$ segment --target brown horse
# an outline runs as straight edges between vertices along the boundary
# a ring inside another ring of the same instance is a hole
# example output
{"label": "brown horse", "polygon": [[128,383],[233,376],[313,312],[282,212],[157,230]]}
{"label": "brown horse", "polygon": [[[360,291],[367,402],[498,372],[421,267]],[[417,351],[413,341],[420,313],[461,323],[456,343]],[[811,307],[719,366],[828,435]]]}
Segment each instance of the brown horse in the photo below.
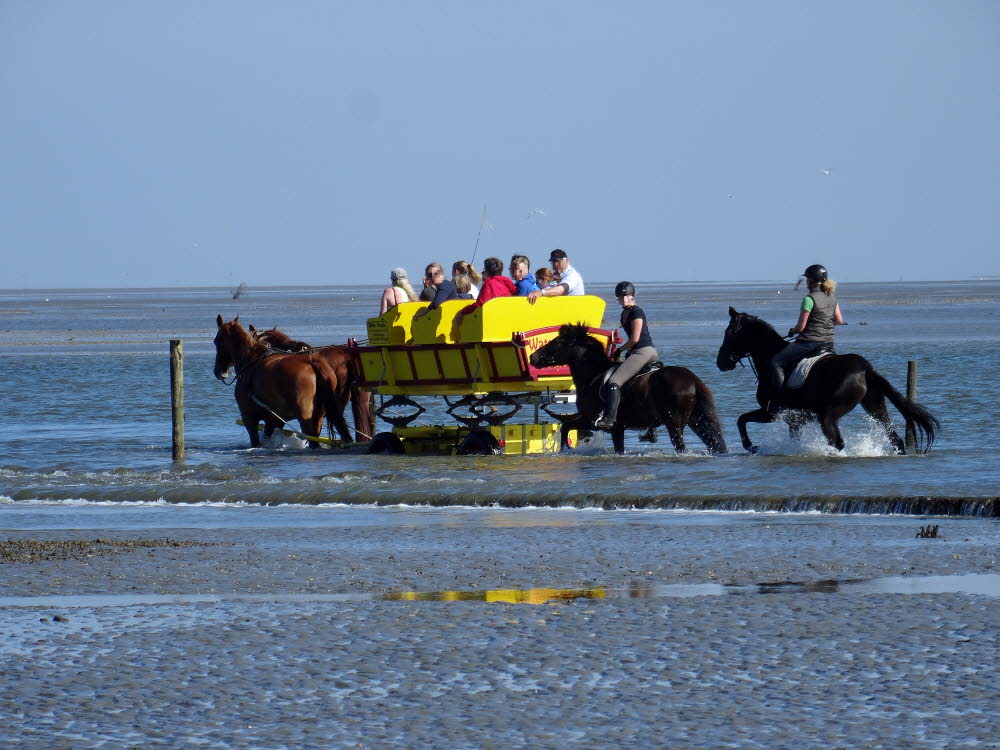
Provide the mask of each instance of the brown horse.
{"label": "brown horse", "polygon": [[251,324],[248,329],[253,338],[268,345],[273,350],[283,352],[310,352],[327,363],[336,375],[336,381],[331,385],[338,405],[338,414],[342,415],[348,400],[350,400],[355,428],[355,442],[368,442],[374,433],[374,420],[371,414],[369,399],[370,393],[359,388],[352,355],[347,348],[334,345],[315,347],[303,341],[293,339],[275,326],[266,330],[257,329]]}
{"label": "brown horse", "polygon": [[[259,447],[258,422],[263,419],[268,438],[287,421],[297,420],[304,435],[319,438],[324,414],[332,434],[334,427],[344,441],[351,441],[350,430],[342,413],[350,394],[346,351],[341,364],[342,378],[331,366],[328,358],[312,353],[280,353],[272,350],[245,331],[239,323],[239,317],[225,324],[220,314],[217,318],[218,331],[215,338],[216,358],[213,372],[217,378],[224,381],[232,366],[236,371],[235,397],[252,447]],[[319,447],[317,441],[310,441],[311,447]]]}
{"label": "brown horse", "polygon": [[[726,446],[715,408],[712,392],[694,373],[685,367],[666,366],[646,374],[639,374],[622,388],[622,399],[617,420],[611,431],[614,448],[618,454],[624,451],[624,429],[646,429],[665,424],[675,450],[680,453],[686,450],[683,432],[688,425],[714,455],[726,452]],[[568,363],[577,393],[578,414],[565,419],[563,428],[591,429],[602,408],[599,393],[603,377],[610,365],[604,346],[588,333],[585,325],[562,325],[557,337],[531,355],[530,362],[536,368]]]}

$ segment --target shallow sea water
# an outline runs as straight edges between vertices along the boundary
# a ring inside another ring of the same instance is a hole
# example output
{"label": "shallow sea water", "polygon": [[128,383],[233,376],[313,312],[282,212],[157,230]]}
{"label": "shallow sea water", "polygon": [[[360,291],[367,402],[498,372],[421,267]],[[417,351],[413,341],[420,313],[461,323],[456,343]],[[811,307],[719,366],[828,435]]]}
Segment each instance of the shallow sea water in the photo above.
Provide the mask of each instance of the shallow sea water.
{"label": "shallow sea water", "polygon": [[[315,344],[340,343],[361,333],[379,298],[376,287],[253,289],[237,302],[223,289],[0,291],[0,538],[73,539],[171,537],[232,545],[0,567],[0,743],[21,747],[373,748],[377,747],[996,748],[998,601],[994,591],[1000,520],[975,515],[1000,488],[996,451],[999,283],[969,282],[843,284],[839,296],[850,325],[838,330],[838,349],[863,354],[902,391],[908,358],[919,360],[919,398],[945,426],[930,455],[894,457],[876,428],[857,414],[844,420],[848,450],[835,456],[811,427],[794,443],[780,426],[750,427],[763,452],[751,457],[739,450],[735,417],[753,407],[754,377],[748,368],[720,374],[714,363],[730,305],[787,327],[799,301],[790,284],[659,284],[639,290],[663,360],[690,367],[714,389],[730,452],[711,458],[689,434],[689,454],[675,456],[664,434],[654,447],[629,437],[623,458],[599,440],[579,452],[527,458],[391,457],[309,450],[296,438],[251,451],[229,390],[211,376],[216,314],[282,330]],[[184,339],[188,460],[180,467],[170,463],[168,341]],[[516,605],[482,592],[569,589],[607,594],[569,599],[532,594]],[[922,512],[922,499],[945,497],[968,517],[925,519],[888,514]],[[942,539],[914,539],[919,526],[941,523]],[[857,510],[853,515],[807,512],[834,508]],[[590,288],[610,301],[610,283]],[[437,405],[424,418],[444,419]]]}
{"label": "shallow sea water", "polygon": [[[6,416],[0,429],[0,502],[105,501],[217,502],[262,504],[403,503],[625,507],[635,503],[653,507],[700,507],[691,500],[725,497],[767,501],[828,496],[890,499],[872,512],[893,511],[892,500],[926,497],[985,498],[997,495],[996,426],[1000,413],[994,374],[1000,364],[1000,283],[968,282],[843,284],[838,292],[849,325],[838,329],[838,349],[865,355],[899,390],[905,390],[907,359],[919,363],[919,400],[941,419],[944,430],[930,455],[894,457],[880,429],[858,411],[843,420],[848,445],[842,456],[831,450],[813,425],[804,429],[801,441],[792,441],[781,425],[751,425],[751,433],[762,454],[748,457],[740,448],[734,420],[753,406],[754,376],[748,368],[721,374],[713,364],[731,306],[760,315],[780,328],[793,323],[799,297],[788,284],[651,284],[639,291],[663,360],[690,367],[713,388],[730,451],[725,457],[711,457],[689,432],[687,455],[675,455],[664,433],[657,445],[640,444],[630,432],[625,457],[615,457],[603,437],[576,453],[556,456],[477,458],[373,456],[308,450],[298,438],[282,438],[269,448],[250,451],[230,389],[211,377],[216,313],[264,327],[276,324],[292,335],[315,344],[341,343],[362,333],[379,291],[370,287],[253,289],[237,302],[223,289],[99,290],[0,292],[0,359]],[[172,337],[184,340],[187,460],[181,468],[170,463],[168,342]],[[439,399],[430,399],[424,422],[449,423]],[[590,291],[611,299],[610,285],[594,284]],[[604,324],[614,324],[618,310],[612,299]]]}

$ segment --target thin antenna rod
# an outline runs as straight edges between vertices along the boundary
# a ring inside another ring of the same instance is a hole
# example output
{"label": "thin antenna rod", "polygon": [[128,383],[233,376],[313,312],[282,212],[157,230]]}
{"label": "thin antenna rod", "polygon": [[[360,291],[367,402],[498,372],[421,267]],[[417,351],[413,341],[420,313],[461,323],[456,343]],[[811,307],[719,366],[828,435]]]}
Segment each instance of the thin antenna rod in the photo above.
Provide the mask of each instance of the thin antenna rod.
{"label": "thin antenna rod", "polygon": [[487,216],[486,203],[484,202],[482,215],[478,233],[470,265],[474,265],[474,264],[483,227],[487,225]]}

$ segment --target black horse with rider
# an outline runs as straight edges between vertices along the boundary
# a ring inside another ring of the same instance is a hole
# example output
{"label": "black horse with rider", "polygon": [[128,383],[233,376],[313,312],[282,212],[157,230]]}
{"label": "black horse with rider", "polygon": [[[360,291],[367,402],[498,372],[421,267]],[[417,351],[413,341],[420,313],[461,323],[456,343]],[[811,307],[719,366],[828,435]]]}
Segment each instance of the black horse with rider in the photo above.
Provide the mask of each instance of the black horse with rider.
{"label": "black horse with rider", "polygon": [[[737,423],[743,447],[752,453],[757,450],[748,436],[746,425],[750,422],[768,423],[784,417],[794,433],[805,421],[817,420],[829,444],[838,450],[843,450],[844,444],[838,421],[858,405],[881,424],[897,453],[905,453],[904,442],[893,428],[886,405],[888,399],[900,412],[917,437],[917,450],[925,453],[933,444],[941,424],[925,407],[902,396],[867,360],[856,354],[833,354],[833,326],[844,324],[843,316],[834,293],[836,286],[823,266],[817,264],[808,267],[803,274],[810,292],[803,300],[798,320],[787,335],[798,337],[790,345],[767,321],[729,307],[730,320],[717,356],[717,367],[728,372],[747,357],[758,377],[756,397],[761,408],[742,414]],[[786,373],[802,358],[817,357],[800,387],[786,387]]]}

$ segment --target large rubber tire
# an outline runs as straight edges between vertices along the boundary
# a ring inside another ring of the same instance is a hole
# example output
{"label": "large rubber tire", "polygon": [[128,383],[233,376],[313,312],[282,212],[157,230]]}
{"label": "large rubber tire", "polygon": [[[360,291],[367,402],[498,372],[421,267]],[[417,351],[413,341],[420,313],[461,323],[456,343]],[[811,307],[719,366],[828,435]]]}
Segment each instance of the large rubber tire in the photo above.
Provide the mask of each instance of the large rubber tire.
{"label": "large rubber tire", "polygon": [[458,455],[478,455],[482,456],[493,455],[501,455],[503,451],[497,439],[491,433],[481,430],[476,430],[467,435],[461,444],[458,449]]}
{"label": "large rubber tire", "polygon": [[382,432],[374,436],[369,445],[368,454],[377,454],[400,455],[405,454],[405,449],[402,440],[397,436],[390,432]]}

